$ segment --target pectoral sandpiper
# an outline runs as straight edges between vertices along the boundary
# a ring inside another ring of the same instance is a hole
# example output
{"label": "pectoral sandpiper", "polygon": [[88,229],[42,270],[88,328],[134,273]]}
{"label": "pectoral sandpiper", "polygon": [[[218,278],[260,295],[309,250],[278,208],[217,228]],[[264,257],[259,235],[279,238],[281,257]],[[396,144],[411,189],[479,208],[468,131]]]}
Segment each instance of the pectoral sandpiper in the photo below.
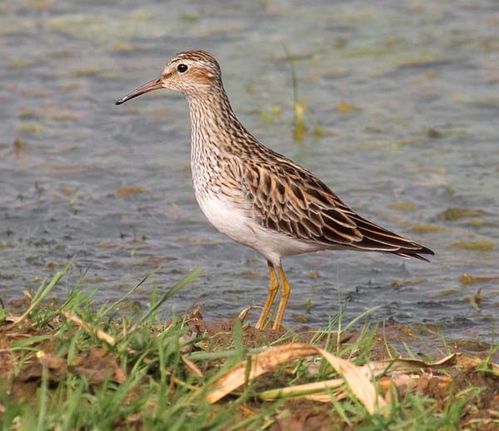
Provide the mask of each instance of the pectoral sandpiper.
{"label": "pectoral sandpiper", "polygon": [[277,292],[280,288],[281,295],[273,325],[274,330],[280,328],[290,292],[290,288],[281,263],[281,257],[317,251],[346,249],[364,251],[375,251],[426,260],[421,254],[434,254],[430,249],[380,227],[355,213],[326,185],[309,171],[261,144],[238,120],[232,109],[222,83],[220,66],[213,56],[203,51],[180,52],[170,60],[159,77],[145,84],[115,103],[121,104],[144,93],[163,88],[179,91],[187,97],[191,123],[191,162],[193,183],[196,199],[206,217],[218,230],[237,242],[255,249],[267,259],[270,280],[266,300],[256,325],[260,329],[264,327]]}

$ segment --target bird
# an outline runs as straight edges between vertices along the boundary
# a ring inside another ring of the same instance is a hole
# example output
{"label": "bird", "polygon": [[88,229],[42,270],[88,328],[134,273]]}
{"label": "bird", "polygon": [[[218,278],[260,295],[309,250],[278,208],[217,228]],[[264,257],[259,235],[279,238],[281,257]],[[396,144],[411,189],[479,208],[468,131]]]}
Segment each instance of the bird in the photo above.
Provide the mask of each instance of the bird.
{"label": "bird", "polygon": [[276,295],[280,290],[280,298],[272,325],[273,330],[280,330],[291,289],[281,262],[283,257],[326,250],[343,250],[374,251],[427,261],[423,255],[435,255],[432,250],[411,240],[387,230],[359,215],[348,206],[323,182],[308,170],[282,155],[265,146],[245,128],[234,113],[223,85],[220,65],[213,55],[203,50],[191,50],[178,53],[169,60],[158,78],[151,80],[117,101],[117,106],[146,93],[160,89],[167,89],[182,93],[188,101],[191,129],[191,163],[192,179],[196,200],[207,219],[216,229],[238,243],[250,247],[266,258],[269,277],[268,292],[255,327],[262,330],[267,326]]}

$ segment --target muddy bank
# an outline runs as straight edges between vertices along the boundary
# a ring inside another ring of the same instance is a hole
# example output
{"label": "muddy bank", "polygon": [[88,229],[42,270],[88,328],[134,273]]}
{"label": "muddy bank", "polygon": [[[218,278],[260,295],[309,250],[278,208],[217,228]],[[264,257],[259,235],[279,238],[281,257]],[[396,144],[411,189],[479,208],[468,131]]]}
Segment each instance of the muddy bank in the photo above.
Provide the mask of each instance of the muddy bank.
{"label": "muddy bank", "polygon": [[[223,424],[222,429],[259,429],[264,426],[272,430],[355,429],[359,426],[379,423],[411,427],[422,413],[437,423],[483,430],[496,430],[499,407],[498,346],[474,340],[445,340],[434,326],[386,325],[382,327],[366,324],[357,329],[328,328],[320,330],[305,326],[261,331],[237,319],[229,321],[205,321],[197,308],[173,321],[161,322],[154,318],[138,326],[126,318],[114,319],[82,306],[73,307],[55,302],[43,305],[25,315],[26,305],[18,302],[7,309],[0,324],[0,418],[6,423],[28,424],[42,410],[45,426],[56,425],[61,418],[55,414],[69,402],[82,404],[64,419],[76,429],[93,424],[99,419],[91,412],[101,400],[97,394],[108,399],[119,398],[119,402],[109,412],[108,425],[116,429],[150,429],[153,422],[178,420],[182,429],[196,429],[197,421]],[[166,414],[179,402],[191,417],[174,419]],[[362,397],[371,390],[374,401]]]}

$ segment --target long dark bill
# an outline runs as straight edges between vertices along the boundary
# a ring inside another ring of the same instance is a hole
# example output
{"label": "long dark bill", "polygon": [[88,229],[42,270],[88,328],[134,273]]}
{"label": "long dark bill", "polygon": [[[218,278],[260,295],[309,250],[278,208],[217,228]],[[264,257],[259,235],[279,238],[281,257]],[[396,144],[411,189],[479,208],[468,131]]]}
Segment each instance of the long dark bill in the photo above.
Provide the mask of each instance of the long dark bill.
{"label": "long dark bill", "polygon": [[159,78],[150,81],[141,86],[121,99],[115,102],[116,105],[119,105],[131,99],[146,93],[152,91],[162,88],[161,80]]}

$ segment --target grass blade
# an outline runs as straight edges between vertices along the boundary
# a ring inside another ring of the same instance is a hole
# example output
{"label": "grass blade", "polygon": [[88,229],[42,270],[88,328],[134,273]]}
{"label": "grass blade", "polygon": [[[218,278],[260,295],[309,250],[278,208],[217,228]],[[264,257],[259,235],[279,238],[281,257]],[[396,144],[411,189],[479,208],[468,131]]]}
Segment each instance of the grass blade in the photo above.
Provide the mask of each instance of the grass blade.
{"label": "grass blade", "polygon": [[19,324],[26,319],[29,315],[48,294],[57,285],[60,280],[68,271],[72,264],[70,263],[63,268],[63,270],[56,273],[51,280],[47,285],[42,285],[38,290],[33,298],[30,305],[26,311],[19,317],[14,317],[10,318],[13,322],[11,325],[12,327]]}
{"label": "grass blade", "polygon": [[124,301],[137,290],[153,275],[158,271],[159,271],[160,267],[158,267],[153,270],[144,276],[141,281],[140,281],[131,289],[123,296],[119,299],[103,310],[102,315],[104,315],[108,314],[111,310],[115,308]]}
{"label": "grass blade", "polygon": [[137,322],[136,322],[128,332],[129,334],[137,329],[141,325],[149,319],[151,315],[153,315],[162,304],[186,286],[194,281],[201,273],[201,269],[198,268],[194,269],[175,284],[162,295],[156,303],[152,305],[149,311]]}

